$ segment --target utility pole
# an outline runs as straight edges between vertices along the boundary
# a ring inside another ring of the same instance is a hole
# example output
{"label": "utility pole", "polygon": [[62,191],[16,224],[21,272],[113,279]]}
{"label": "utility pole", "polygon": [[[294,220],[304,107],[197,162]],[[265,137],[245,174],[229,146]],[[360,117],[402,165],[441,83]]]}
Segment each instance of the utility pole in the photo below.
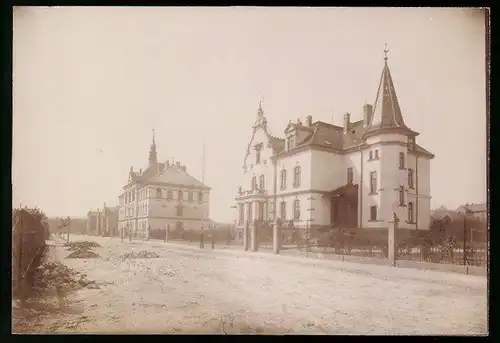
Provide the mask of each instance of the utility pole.
{"label": "utility pole", "polygon": [[[202,152],[202,182],[204,186],[205,178],[205,143],[203,143]],[[202,195],[201,202],[201,228],[202,232],[204,228],[204,222],[203,203],[203,197]]]}
{"label": "utility pole", "polygon": [[465,266],[467,261],[466,248],[466,220],[467,210],[464,216],[463,227],[463,265]]}

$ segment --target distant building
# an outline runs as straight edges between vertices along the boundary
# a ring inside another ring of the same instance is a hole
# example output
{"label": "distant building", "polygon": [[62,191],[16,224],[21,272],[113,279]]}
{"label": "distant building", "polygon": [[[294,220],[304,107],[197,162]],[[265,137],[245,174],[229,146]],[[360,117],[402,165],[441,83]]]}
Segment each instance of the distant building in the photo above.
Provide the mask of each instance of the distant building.
{"label": "distant building", "polygon": [[118,223],[118,207],[114,206],[115,207],[107,206],[105,202],[102,209],[97,209],[96,211],[92,211],[92,210],[87,213],[86,228],[88,234],[98,235],[102,235],[105,233],[108,235],[115,236],[119,236]]}
{"label": "distant building", "polygon": [[123,188],[123,192],[119,197],[119,230],[130,230],[135,236],[145,236],[149,227],[154,230],[167,228],[172,231],[198,230],[202,227],[208,227],[209,217],[209,210],[210,188],[189,174],[186,167],[178,162],[158,162],[154,132],[150,150],[148,167],[143,171],[135,172],[131,166],[128,179]]}
{"label": "distant building", "polygon": [[314,122],[312,116],[308,116],[305,123],[289,121],[284,130],[284,138],[272,136],[269,131],[263,109],[259,106],[251,137],[244,156],[242,181],[235,198],[237,207],[236,221],[239,238],[248,226],[277,219],[289,226],[304,228],[325,226],[344,228],[388,228],[395,212],[400,219],[399,227],[411,229],[428,229],[430,220],[430,162],[435,156],[418,144],[416,138],[419,134],[405,124],[386,58],[374,105],[364,104],[361,120],[353,121],[349,113],[344,114],[343,127],[320,121]]}
{"label": "distant building", "polygon": [[90,210],[87,214],[86,221],[86,233],[90,235],[94,235],[97,234],[98,211],[94,211]]}
{"label": "distant building", "polygon": [[480,220],[486,222],[487,220],[487,206],[484,202],[483,204],[468,204],[462,205],[458,207],[457,212],[461,214],[465,214],[468,213],[474,216]]}

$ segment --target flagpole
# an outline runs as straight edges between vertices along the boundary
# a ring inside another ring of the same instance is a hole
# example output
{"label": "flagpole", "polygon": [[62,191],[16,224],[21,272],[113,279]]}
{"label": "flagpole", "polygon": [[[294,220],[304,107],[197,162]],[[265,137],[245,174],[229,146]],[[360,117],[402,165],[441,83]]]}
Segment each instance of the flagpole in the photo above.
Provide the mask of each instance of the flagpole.
{"label": "flagpole", "polygon": [[[203,141],[202,154],[202,182],[204,186],[205,178],[205,144]],[[202,199],[201,210],[201,225],[203,231],[204,221],[203,202],[203,197]]]}
{"label": "flagpole", "polygon": [[202,181],[204,184],[205,170],[205,143],[203,143],[202,158]]}

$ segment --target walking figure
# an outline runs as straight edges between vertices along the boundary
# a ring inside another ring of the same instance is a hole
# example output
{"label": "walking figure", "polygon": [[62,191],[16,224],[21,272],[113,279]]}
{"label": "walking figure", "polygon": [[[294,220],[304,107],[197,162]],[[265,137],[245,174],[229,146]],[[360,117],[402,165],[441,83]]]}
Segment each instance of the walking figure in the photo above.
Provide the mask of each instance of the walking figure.
{"label": "walking figure", "polygon": [[211,240],[212,249],[214,249],[215,244],[214,237],[213,233],[210,231],[209,233],[209,237]]}
{"label": "walking figure", "polygon": [[200,234],[200,248],[203,249],[204,247],[204,242],[203,238],[204,238],[203,228],[202,227]]}

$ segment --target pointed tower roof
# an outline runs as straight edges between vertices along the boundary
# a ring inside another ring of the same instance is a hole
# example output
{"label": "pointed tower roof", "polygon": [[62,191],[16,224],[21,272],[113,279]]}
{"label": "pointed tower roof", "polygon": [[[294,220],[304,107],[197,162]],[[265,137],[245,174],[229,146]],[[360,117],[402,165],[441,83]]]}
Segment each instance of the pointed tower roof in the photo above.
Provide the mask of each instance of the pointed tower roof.
{"label": "pointed tower roof", "polygon": [[373,113],[370,124],[365,133],[370,133],[381,130],[390,129],[402,129],[407,131],[411,131],[405,124],[399,104],[393,81],[387,61],[387,45],[384,51],[385,56],[384,58],[385,62],[380,81],[374,106]]}
{"label": "pointed tower roof", "polygon": [[153,129],[153,136],[152,143],[150,148],[149,157],[149,165],[151,166],[157,163],[157,155],[155,139],[155,129]]}

